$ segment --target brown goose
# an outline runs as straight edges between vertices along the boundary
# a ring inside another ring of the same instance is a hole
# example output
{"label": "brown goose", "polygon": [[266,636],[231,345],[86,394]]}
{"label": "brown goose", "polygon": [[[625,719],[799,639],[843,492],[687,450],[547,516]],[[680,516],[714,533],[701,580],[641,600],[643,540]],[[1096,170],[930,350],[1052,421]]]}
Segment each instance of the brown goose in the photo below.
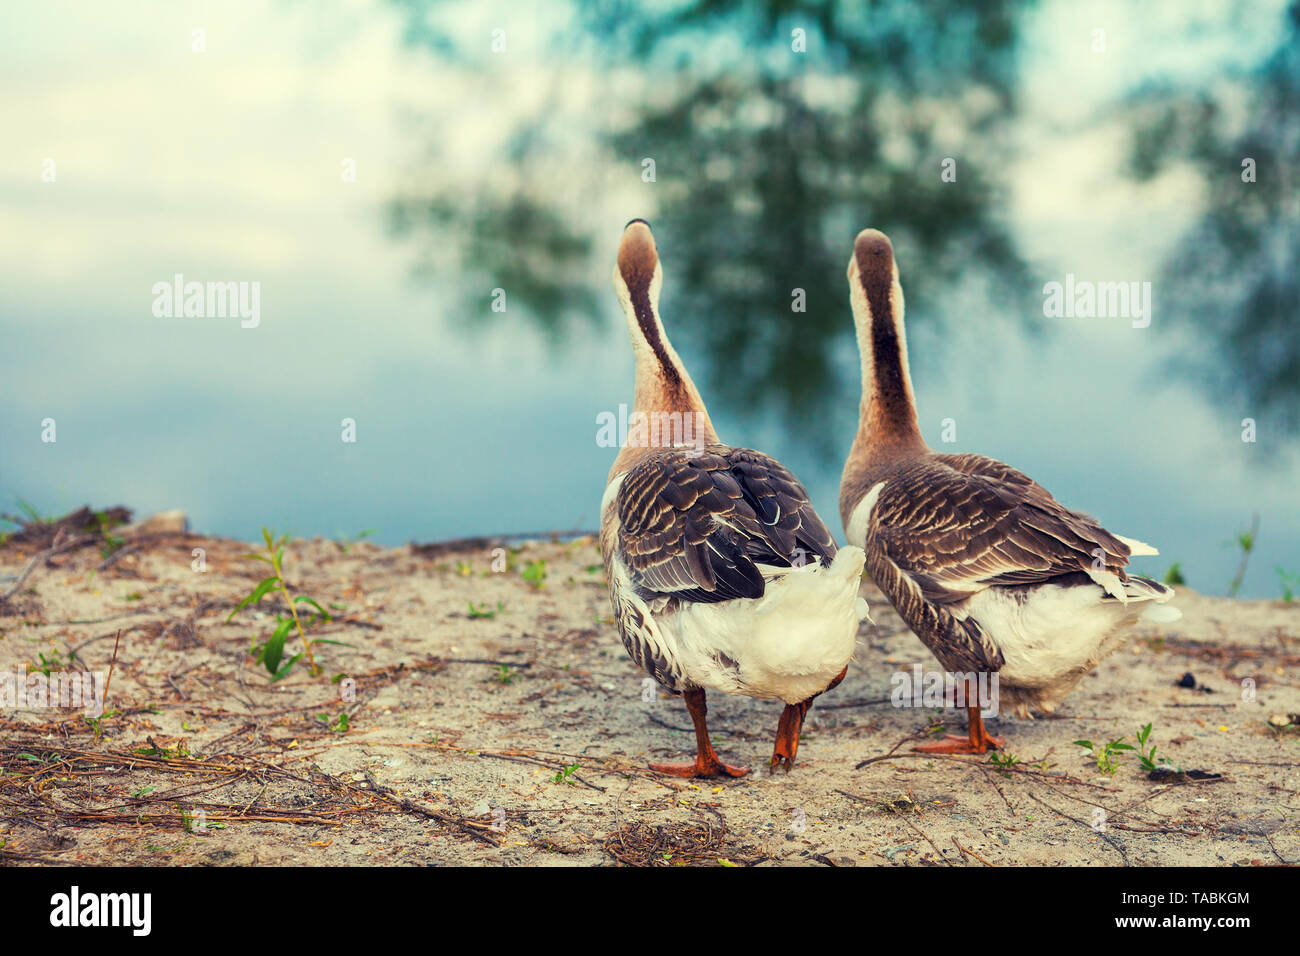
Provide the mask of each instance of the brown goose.
{"label": "brown goose", "polygon": [[[1131,555],[1156,555],[1152,547],[1105,531],[1093,518],[1064,507],[1045,489],[1007,464],[975,454],[935,454],[921,438],[908,366],[901,289],[890,240],[877,230],[865,230],[857,236],[848,274],[862,367],[860,422],[841,480],[840,511],[848,542],[865,548],[867,570],[898,612],[951,675],[997,674],[998,705],[1023,717],[1035,710],[1050,713],[1088,671],[1121,642],[1120,630],[1138,619],[1169,621],[1182,616],[1175,608],[1161,606],[1175,595],[1171,588],[1124,571]],[[921,751],[982,753],[1003,743],[985,730],[978,703],[968,697],[969,735],[917,747]]]}
{"label": "brown goose", "polygon": [[788,772],[795,759],[802,722],[815,696],[834,686],[843,678],[866,606],[858,596],[864,553],[855,547],[838,548],[796,477],[776,460],[759,452],[720,444],[698,391],[668,340],[657,310],[662,274],[652,233],[644,221],[634,220],[625,228],[614,276],[636,359],[635,399],[627,436],[609,474],[601,509],[601,548],[617,627],[630,657],[663,686],[684,697],[696,729],[697,757],[688,764],[651,764],[653,770],[683,776],[742,776],[748,769],[722,763],[711,745],[706,726],[706,689],[785,702],[769,769],[781,763]]}

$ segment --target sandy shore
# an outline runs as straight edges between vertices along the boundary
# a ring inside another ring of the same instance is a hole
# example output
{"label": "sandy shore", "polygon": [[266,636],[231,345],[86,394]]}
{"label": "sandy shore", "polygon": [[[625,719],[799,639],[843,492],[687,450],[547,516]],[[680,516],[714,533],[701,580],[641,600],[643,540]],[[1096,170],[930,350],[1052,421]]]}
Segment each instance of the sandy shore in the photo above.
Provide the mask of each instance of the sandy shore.
{"label": "sandy shore", "polygon": [[[689,865],[1250,865],[1300,862],[1300,733],[1269,718],[1300,713],[1300,605],[1215,599],[1180,591],[1184,619],[1163,632],[1142,628],[1075,691],[1054,720],[990,722],[1017,762],[1002,767],[985,757],[933,758],[907,752],[940,721],[960,732],[965,719],[955,712],[895,708],[888,701],[892,673],[934,661],[868,582],[862,591],[872,608],[846,681],[814,706],[793,773],[766,771],[780,705],[712,695],[710,728],[723,759],[755,768],[740,781],[690,783],[653,774],[646,761],[689,757],[693,739],[682,702],[659,693],[644,701],[642,675],[627,658],[613,630],[598,556],[592,540],[526,543],[495,572],[490,541],[424,551],[318,540],[289,542],[283,564],[290,586],[335,611],[314,634],[346,645],[315,645],[323,672],[313,677],[302,660],[278,683],[247,652],[274,629],[274,599],[225,621],[267,566],[239,556],[259,546],[177,533],[133,539],[117,552],[87,545],[39,562],[0,615],[0,671],[112,671],[106,714],[96,725],[76,710],[0,708],[0,861],[170,865],[281,864]],[[1159,755],[1190,774],[1152,781],[1129,750],[1107,775],[1071,741],[1127,739],[1148,722]],[[13,541],[0,550],[0,591],[8,590],[39,548]],[[1243,700],[1242,679],[1255,680],[1255,700]],[[194,548],[204,549],[205,570],[194,571]],[[1176,686],[1188,672],[1198,687]]]}

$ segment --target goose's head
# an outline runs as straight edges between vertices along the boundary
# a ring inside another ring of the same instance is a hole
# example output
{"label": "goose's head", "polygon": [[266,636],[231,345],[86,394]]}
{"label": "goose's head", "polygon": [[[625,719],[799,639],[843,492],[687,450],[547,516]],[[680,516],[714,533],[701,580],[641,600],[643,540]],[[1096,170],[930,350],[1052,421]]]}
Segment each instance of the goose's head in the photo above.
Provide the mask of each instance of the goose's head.
{"label": "goose's head", "polygon": [[[654,423],[650,428],[652,446],[691,444],[702,446],[718,440],[698,391],[669,340],[659,315],[659,295],[663,277],[654,237],[648,224],[642,219],[634,219],[625,226],[619,247],[613,278],[615,288],[624,312],[636,362],[635,414],[649,415],[657,421],[660,415],[668,415],[671,427],[656,440]],[[625,466],[626,458],[621,454],[616,467]]]}
{"label": "goose's head", "polygon": [[871,325],[873,318],[896,317],[898,327],[902,326],[903,296],[891,241],[882,231],[866,228],[858,234],[854,243],[854,250],[848,266],[851,305],[858,328]]}
{"label": "goose's head", "polygon": [[[641,219],[632,219],[625,227],[619,248],[613,278],[616,292],[627,316],[638,328],[642,327],[644,317],[657,317],[660,290],[662,285],[662,271],[653,234],[648,223]],[[629,327],[635,340],[638,329]]]}
{"label": "goose's head", "polygon": [[847,271],[850,288],[850,299],[861,357],[863,394],[861,423],[875,432],[905,435],[910,443],[917,431],[913,391],[910,378],[904,322],[904,299],[891,242],[885,234],[875,229],[865,229],[857,235]]}
{"label": "goose's head", "polygon": [[659,315],[659,297],[663,276],[654,238],[648,223],[641,219],[633,219],[625,226],[613,275],[614,286],[626,317],[629,334],[639,362],[647,359],[670,386],[680,384],[680,363],[668,340]]}

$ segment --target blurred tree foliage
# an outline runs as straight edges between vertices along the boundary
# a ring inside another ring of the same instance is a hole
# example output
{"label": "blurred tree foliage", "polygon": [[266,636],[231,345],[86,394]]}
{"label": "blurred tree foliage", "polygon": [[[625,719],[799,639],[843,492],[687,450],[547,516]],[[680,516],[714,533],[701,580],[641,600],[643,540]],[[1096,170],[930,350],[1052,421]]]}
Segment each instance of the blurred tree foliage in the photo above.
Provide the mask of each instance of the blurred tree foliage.
{"label": "blurred tree foliage", "polygon": [[[1134,177],[1144,182],[1177,164],[1190,164],[1204,178],[1204,212],[1167,262],[1161,288],[1161,309],[1195,323],[1202,348],[1181,365],[1207,383],[1221,399],[1238,403],[1242,416],[1259,419],[1261,431],[1274,423],[1282,434],[1300,431],[1300,0],[1292,0],[1274,53],[1257,67],[1234,77],[1215,76],[1204,86],[1162,84],[1139,91],[1129,102],[1133,135],[1130,163]],[[1253,182],[1243,181],[1245,160],[1253,161]]]}
{"label": "blurred tree foliage", "polygon": [[[710,0],[654,5],[614,0],[574,0],[541,66],[560,76],[576,62],[595,70],[633,72],[637,93],[583,117],[586,146],[578,146],[547,109],[521,120],[499,155],[484,157],[480,183],[413,186],[391,204],[394,232],[419,237],[425,250],[457,248],[454,270],[475,298],[465,321],[491,320],[481,290],[498,285],[556,340],[581,327],[619,329],[607,280],[623,219],[650,217],[665,261],[664,316],[674,343],[694,363],[711,402],[734,412],[772,412],[821,454],[837,450],[843,436],[812,425],[857,391],[857,364],[845,273],[854,234],[869,225],[893,237],[906,283],[909,327],[941,327],[940,295],[951,305],[956,290],[995,292],[1000,311],[1037,309],[1037,287],[1028,282],[1001,213],[1011,146],[1007,128],[1015,110],[1017,20],[1025,5],[1002,0],[766,0]],[[639,181],[644,157],[655,159],[657,175],[645,207],[606,212],[594,225],[573,202],[600,204],[579,185],[557,189],[555,168],[580,180],[592,163],[624,168]],[[461,49],[448,29],[449,5],[396,0],[407,11],[407,39],[449,59],[472,63],[482,54]],[[943,158],[957,159],[956,182],[940,181]],[[806,312],[791,311],[795,289],[806,291]],[[430,255],[425,264],[434,275],[451,271]]]}

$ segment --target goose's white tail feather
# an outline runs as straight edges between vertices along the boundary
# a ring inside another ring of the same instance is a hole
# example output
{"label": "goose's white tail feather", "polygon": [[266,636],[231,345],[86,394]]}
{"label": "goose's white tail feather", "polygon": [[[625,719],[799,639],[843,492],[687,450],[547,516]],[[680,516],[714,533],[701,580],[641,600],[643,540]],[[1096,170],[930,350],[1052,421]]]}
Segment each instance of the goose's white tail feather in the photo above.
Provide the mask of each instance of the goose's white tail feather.
{"label": "goose's white tail feather", "polygon": [[800,568],[763,569],[767,590],[762,598],[714,603],[694,603],[683,606],[663,624],[673,632],[684,670],[694,682],[708,688],[764,699],[778,698],[792,705],[821,692],[843,670],[852,656],[859,622],[867,615],[866,603],[858,595],[865,557],[861,548],[845,546],[827,567],[816,561]]}
{"label": "goose's white tail feather", "polygon": [[1152,604],[1144,609],[1139,619],[1144,622],[1155,623],[1170,623],[1181,619],[1183,615],[1179,608],[1163,604]]}
{"label": "goose's white tail feather", "polygon": [[[1005,659],[999,676],[1012,704],[1020,711],[1026,704],[1049,711],[1068,693],[1081,676],[1122,643],[1124,626],[1136,622],[1167,623],[1181,619],[1181,611],[1166,604],[1176,595],[1173,589],[1156,581],[1135,576],[1124,582],[1096,582],[1098,586],[1045,584],[1028,590],[991,588],[969,599],[964,609],[994,641]],[[1118,585],[1118,595],[1107,584]]]}
{"label": "goose's white tail feather", "polygon": [[1140,541],[1120,535],[1113,535],[1130,548],[1131,556],[1154,556],[1160,554],[1155,547]]}
{"label": "goose's white tail feather", "polygon": [[1090,568],[1087,573],[1092,579],[1099,586],[1111,597],[1126,604],[1129,598],[1124,583],[1115,573],[1107,570],[1094,570]]}

